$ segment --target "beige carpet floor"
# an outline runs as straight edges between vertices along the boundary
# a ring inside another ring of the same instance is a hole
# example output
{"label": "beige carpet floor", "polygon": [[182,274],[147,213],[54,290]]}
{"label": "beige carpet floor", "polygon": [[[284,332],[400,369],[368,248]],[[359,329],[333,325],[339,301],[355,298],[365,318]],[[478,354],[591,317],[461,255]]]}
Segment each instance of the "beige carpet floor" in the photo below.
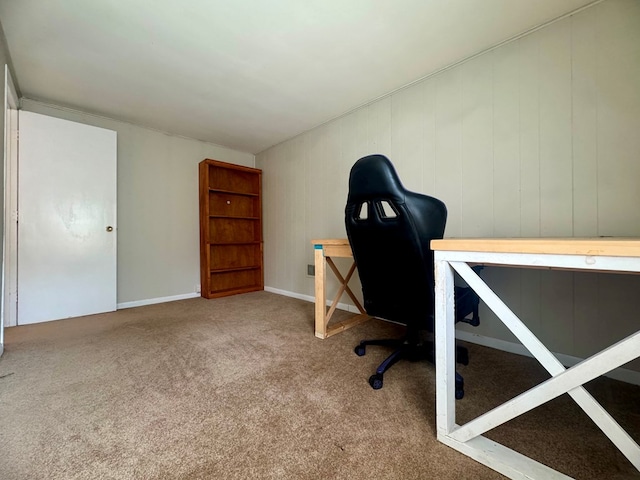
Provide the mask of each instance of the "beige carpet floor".
{"label": "beige carpet floor", "polygon": [[[6,352],[0,360],[0,480],[37,479],[497,479],[503,477],[435,440],[435,371],[428,363],[402,361],[385,376],[385,388],[373,392],[366,380],[389,351],[371,347],[363,358],[355,355],[352,349],[360,339],[400,335],[399,326],[373,320],[323,341],[313,336],[313,304],[263,291],[214,300],[192,299],[6,330]],[[640,475],[566,395],[491,432],[488,436],[578,479],[632,479]],[[471,365],[459,369],[466,381],[466,397],[456,404],[459,420],[468,420],[547,377],[534,360],[469,344]],[[640,387],[601,378],[589,385],[589,390],[638,441],[640,437]]]}

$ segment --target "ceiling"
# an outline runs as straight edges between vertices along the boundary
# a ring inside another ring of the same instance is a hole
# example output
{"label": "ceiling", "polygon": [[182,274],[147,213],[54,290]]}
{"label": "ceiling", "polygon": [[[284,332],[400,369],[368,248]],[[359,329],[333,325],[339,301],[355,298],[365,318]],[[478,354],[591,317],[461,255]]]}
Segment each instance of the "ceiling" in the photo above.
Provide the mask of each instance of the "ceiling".
{"label": "ceiling", "polygon": [[252,153],[256,153],[343,114],[432,73],[594,1],[591,0],[129,0],[0,0],[0,17],[21,96],[138,124]]}

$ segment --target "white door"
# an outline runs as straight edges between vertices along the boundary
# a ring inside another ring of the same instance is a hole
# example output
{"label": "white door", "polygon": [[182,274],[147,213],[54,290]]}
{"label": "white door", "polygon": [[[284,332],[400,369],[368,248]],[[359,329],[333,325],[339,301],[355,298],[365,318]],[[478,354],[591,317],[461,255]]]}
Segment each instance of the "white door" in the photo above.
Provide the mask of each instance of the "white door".
{"label": "white door", "polygon": [[20,110],[19,121],[18,213],[18,324],[21,325],[116,310],[116,132]]}

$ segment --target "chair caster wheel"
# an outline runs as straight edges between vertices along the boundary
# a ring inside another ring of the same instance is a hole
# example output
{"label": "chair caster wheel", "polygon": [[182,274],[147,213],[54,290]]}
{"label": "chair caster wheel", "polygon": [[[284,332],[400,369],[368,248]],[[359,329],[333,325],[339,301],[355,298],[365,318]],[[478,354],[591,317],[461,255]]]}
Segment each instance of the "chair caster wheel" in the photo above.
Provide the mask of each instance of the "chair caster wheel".
{"label": "chair caster wheel", "polygon": [[383,376],[380,374],[374,374],[369,378],[369,382],[372,388],[378,390],[376,389],[381,389],[383,385]]}
{"label": "chair caster wheel", "polygon": [[458,389],[456,389],[455,392],[455,399],[458,400],[462,399],[464,396],[464,390]]}
{"label": "chair caster wheel", "polygon": [[362,356],[365,355],[365,346],[361,345],[359,345],[355,347],[354,351],[358,356]]}

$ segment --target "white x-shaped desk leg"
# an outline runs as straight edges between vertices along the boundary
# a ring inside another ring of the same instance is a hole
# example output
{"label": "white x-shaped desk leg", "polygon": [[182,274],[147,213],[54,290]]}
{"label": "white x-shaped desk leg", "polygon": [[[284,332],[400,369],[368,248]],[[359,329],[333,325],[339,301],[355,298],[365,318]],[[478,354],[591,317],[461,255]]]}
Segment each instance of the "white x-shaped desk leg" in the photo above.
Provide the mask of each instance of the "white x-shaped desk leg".
{"label": "white x-shaped desk leg", "polygon": [[[457,442],[464,443],[564,393],[568,393],[638,470],[640,470],[640,447],[592,396],[581,386],[589,381],[610,371],[638,357],[640,349],[640,331],[567,370],[543,344],[479,277],[465,262],[448,262],[543,366],[551,374],[552,378],[462,426],[455,425],[455,407],[451,402],[451,395],[445,395],[446,406],[441,404],[438,422],[438,433]],[[438,267],[445,283],[452,287],[453,273],[446,266],[444,262],[439,262]],[[449,357],[453,348],[452,329],[448,328],[445,358]],[[447,297],[439,300],[448,305],[447,317],[452,316],[452,299]],[[446,372],[445,377],[449,377],[450,372]]]}

